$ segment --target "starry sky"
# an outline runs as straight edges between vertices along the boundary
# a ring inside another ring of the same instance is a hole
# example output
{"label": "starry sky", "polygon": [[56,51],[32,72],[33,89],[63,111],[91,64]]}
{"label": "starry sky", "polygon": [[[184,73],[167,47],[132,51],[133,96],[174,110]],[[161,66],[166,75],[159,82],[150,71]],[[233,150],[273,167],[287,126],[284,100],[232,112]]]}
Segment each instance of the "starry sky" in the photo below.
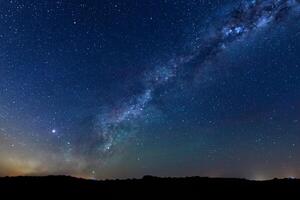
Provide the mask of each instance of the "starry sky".
{"label": "starry sky", "polygon": [[103,179],[140,177],[147,174],[159,176],[188,176],[239,177],[259,180],[277,177],[300,177],[300,0],[115,0],[1,0],[0,8],[0,176],[33,175],[69,175],[86,178]]}

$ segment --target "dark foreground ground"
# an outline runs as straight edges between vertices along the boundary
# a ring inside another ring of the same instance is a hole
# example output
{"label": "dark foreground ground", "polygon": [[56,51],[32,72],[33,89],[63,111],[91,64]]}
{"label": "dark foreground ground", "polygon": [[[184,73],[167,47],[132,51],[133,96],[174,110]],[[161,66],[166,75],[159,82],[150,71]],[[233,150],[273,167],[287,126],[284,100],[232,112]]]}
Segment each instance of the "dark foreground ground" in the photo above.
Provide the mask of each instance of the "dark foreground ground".
{"label": "dark foreground ground", "polygon": [[63,193],[75,196],[78,194],[84,194],[89,195],[94,194],[98,194],[102,197],[125,196],[127,195],[145,197],[166,195],[171,196],[181,196],[186,197],[190,196],[203,197],[207,195],[212,196],[237,195],[243,198],[251,196],[258,198],[260,193],[269,196],[283,195],[286,197],[292,195],[300,195],[300,180],[294,179],[275,179],[267,181],[251,181],[243,179],[202,178],[198,177],[180,178],[161,178],[146,176],[141,179],[120,180],[98,181],[81,179],[65,176],[48,176],[46,177],[6,177],[0,178],[0,194],[15,194],[19,195],[28,194],[37,194],[50,195]]}

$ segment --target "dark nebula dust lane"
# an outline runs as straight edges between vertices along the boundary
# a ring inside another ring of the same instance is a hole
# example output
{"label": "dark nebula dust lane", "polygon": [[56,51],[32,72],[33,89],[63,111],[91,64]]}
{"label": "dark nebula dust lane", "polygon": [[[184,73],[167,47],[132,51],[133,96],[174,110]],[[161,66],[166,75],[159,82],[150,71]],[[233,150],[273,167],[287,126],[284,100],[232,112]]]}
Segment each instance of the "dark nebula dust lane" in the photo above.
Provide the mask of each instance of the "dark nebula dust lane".
{"label": "dark nebula dust lane", "polygon": [[[299,120],[300,63],[299,56],[299,30],[300,0],[263,0],[219,1],[181,0],[156,2],[148,1],[108,1],[94,2],[89,0],[74,2],[61,0],[40,2],[33,0],[27,2],[13,1],[0,3],[0,27],[3,31],[0,35],[0,175],[35,175],[62,174],[93,178],[109,178],[134,177],[150,174],[164,176],[184,176],[189,175],[212,176],[229,176],[262,179],[273,177],[300,176],[298,155],[300,151]],[[219,79],[210,71],[219,71]],[[207,84],[206,80],[214,80],[213,84]],[[224,54],[232,56],[230,62]],[[203,25],[206,18],[212,19]]]}

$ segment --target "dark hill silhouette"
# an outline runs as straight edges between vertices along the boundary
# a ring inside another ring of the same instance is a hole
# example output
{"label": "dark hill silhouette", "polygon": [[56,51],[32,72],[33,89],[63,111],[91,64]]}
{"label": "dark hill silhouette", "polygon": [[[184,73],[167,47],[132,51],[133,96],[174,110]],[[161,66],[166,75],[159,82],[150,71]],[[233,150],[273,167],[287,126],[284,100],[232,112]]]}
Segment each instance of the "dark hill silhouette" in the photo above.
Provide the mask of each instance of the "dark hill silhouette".
{"label": "dark hill silhouette", "polygon": [[275,179],[267,181],[252,181],[244,179],[216,178],[187,177],[185,178],[162,178],[150,176],[146,176],[141,179],[113,180],[96,181],[77,178],[66,176],[48,176],[44,177],[6,177],[0,178],[0,193],[23,194],[27,193],[32,194],[40,193],[44,194],[49,194],[62,193],[76,196],[78,194],[99,194],[101,197],[106,196],[131,195],[142,195],[145,197],[161,195],[201,195],[220,196],[233,194],[246,196],[261,193],[269,195],[267,196],[281,194],[287,195],[294,194],[300,194],[300,180],[296,179]]}

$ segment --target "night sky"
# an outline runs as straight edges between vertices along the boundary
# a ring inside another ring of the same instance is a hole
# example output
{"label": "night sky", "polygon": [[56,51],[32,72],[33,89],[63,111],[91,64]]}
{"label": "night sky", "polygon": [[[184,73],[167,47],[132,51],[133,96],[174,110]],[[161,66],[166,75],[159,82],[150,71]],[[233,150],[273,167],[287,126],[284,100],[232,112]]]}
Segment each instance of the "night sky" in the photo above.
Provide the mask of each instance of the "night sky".
{"label": "night sky", "polygon": [[261,180],[276,177],[300,177],[300,0],[98,0],[2,0],[0,7],[0,176],[63,174],[87,178],[103,179],[140,177],[147,174],[159,176],[189,176],[238,177]]}

